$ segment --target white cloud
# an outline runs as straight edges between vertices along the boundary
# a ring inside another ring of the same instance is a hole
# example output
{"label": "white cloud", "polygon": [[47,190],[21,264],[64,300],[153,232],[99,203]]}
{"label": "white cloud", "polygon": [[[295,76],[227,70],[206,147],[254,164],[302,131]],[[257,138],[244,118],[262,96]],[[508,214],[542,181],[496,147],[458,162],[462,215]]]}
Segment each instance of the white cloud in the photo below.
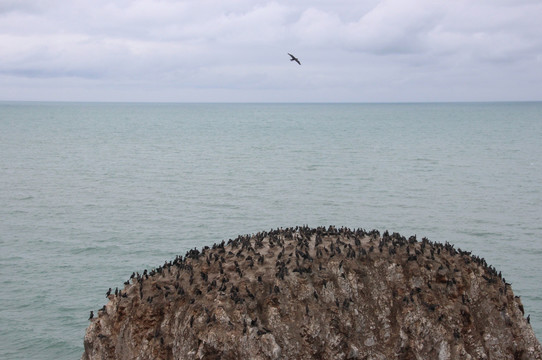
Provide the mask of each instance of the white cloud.
{"label": "white cloud", "polygon": [[392,53],[403,53],[418,52],[423,49],[425,35],[435,27],[442,16],[441,6],[434,5],[432,1],[422,1],[418,4],[401,1],[384,1],[362,17],[359,21],[348,25],[348,41],[351,46],[363,51],[387,54]]}
{"label": "white cloud", "polygon": [[[542,44],[538,14],[542,13],[542,4],[538,1],[485,0],[444,2],[433,0],[379,0],[330,2],[326,1],[222,1],[78,0],[68,2],[54,1],[0,1],[0,99],[15,99],[30,82],[34,79],[44,89],[43,97],[65,96],[66,79],[70,79],[70,95],[76,98],[79,78],[81,100],[90,93],[83,89],[90,85],[100,87],[105,100],[109,94],[125,99],[144,100],[132,85],[164,90],[163,98],[175,98],[174,93],[197,89],[196,94],[220,94],[224,101],[250,99],[257,101],[324,101],[327,94],[331,101],[365,101],[394,101],[423,99],[457,100],[458,92],[467,100],[483,99],[489,88],[496,101],[519,95],[525,99],[542,99]],[[303,65],[299,68],[289,62],[286,52],[297,53]],[[450,88],[460,89],[464,83],[464,91],[447,91],[447,81]]]}

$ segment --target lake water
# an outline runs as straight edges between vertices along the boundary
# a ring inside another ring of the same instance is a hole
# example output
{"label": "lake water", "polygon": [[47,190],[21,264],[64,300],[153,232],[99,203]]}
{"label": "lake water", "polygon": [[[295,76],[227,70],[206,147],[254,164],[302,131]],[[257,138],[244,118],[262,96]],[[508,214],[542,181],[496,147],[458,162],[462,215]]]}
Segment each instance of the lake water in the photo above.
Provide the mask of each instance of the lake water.
{"label": "lake water", "polygon": [[539,340],[542,333],[542,103],[365,104],[117,104],[95,103],[0,103],[0,359],[73,359],[81,357],[88,314],[105,305],[107,288],[121,286],[133,271],[155,268],[194,247],[199,248],[243,234],[305,224],[310,226],[331,225],[383,230],[449,243],[487,259],[511,284],[516,295],[520,295]]}

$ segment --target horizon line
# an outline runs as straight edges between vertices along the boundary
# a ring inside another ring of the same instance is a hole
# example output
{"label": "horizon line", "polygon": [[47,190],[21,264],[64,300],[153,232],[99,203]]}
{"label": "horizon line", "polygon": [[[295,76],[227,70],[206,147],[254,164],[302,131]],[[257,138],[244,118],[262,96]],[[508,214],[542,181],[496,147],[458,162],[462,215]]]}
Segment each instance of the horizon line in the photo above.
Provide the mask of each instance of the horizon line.
{"label": "horizon line", "polygon": [[483,104],[516,103],[537,103],[542,102],[542,100],[476,100],[426,101],[370,101],[366,102],[362,101],[276,101],[248,101],[244,102],[240,101],[136,101],[96,100],[0,100],[0,104],[13,103],[37,103],[82,104],[167,104],[171,105],[194,104],[225,104],[223,105],[232,104],[251,104],[258,105],[289,104],[293,105],[298,104],[314,105],[321,104],[337,105],[344,104],[374,105],[383,104],[438,104]]}

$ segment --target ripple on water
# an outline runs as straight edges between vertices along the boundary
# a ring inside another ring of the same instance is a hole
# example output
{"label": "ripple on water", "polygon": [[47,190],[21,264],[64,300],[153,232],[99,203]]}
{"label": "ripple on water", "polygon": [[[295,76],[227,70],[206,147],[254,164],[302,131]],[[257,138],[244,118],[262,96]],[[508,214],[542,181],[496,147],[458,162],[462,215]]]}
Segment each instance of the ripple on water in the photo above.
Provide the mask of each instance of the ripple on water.
{"label": "ripple on water", "polygon": [[95,246],[89,246],[77,247],[70,249],[70,253],[76,255],[88,255],[93,254],[91,255],[109,254],[115,252],[119,252],[120,247],[121,246],[109,244],[111,245]]}
{"label": "ripple on water", "polygon": [[132,272],[155,268],[191,248],[197,248],[248,233],[303,224],[312,226],[331,225],[387,230],[453,244],[486,259],[505,275],[517,295],[521,295],[536,333],[542,337],[542,298],[539,281],[542,276],[542,243],[540,170],[542,128],[540,103],[531,104],[347,105],[242,105],[40,104],[11,106],[9,121],[0,122],[0,202],[0,301],[0,358],[67,359],[80,358],[89,311],[104,306],[106,289],[122,285]]}

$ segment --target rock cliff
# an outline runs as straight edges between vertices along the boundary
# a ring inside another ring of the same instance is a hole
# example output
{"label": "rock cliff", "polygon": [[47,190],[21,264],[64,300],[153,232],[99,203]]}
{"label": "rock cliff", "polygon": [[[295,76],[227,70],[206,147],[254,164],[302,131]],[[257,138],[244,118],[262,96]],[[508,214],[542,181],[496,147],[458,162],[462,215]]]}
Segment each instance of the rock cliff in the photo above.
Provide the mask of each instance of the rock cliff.
{"label": "rock cliff", "polygon": [[522,359],[542,359],[542,350],[524,313],[523,306],[501,274],[482,259],[452,246],[386,232],[328,228],[300,227],[274,230],[245,236],[198,250],[194,249],[156,269],[133,274],[122,289],[108,292],[109,302],[92,317],[84,339],[84,359]]}

